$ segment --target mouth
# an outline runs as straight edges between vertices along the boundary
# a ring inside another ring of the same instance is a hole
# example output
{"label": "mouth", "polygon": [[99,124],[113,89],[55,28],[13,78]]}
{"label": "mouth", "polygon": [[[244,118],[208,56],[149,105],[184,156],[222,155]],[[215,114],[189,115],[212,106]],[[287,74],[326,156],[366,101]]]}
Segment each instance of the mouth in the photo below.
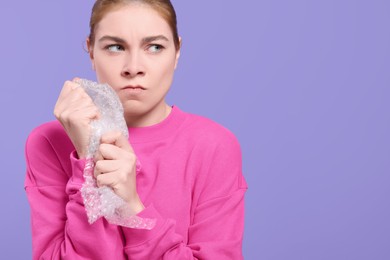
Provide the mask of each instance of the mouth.
{"label": "mouth", "polygon": [[129,85],[124,87],[120,90],[127,96],[132,99],[137,97],[137,98],[141,96],[144,92],[147,89],[142,86],[138,85]]}
{"label": "mouth", "polygon": [[134,86],[133,85],[129,85],[122,88],[122,89],[137,90],[145,90],[147,89],[142,86],[138,85]]}

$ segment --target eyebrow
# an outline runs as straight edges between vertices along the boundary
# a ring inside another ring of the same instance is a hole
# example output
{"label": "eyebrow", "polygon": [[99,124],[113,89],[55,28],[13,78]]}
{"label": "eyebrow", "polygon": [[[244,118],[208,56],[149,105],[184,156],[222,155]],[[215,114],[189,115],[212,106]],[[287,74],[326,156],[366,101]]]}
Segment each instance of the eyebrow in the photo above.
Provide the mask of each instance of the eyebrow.
{"label": "eyebrow", "polygon": [[[163,40],[168,42],[169,41],[168,38],[163,35],[158,35],[154,36],[149,36],[142,39],[142,43],[145,44],[150,43],[157,40]],[[99,42],[102,42],[108,40],[113,41],[120,44],[126,44],[126,41],[123,39],[119,37],[106,35],[106,36],[101,37],[99,40]]]}
{"label": "eyebrow", "polygon": [[125,44],[126,43],[124,39],[117,37],[113,36],[109,36],[108,35],[101,37],[99,40],[99,42],[102,42],[108,40],[123,44]]}
{"label": "eyebrow", "polygon": [[145,45],[145,43],[150,43],[157,40],[163,40],[169,42],[168,38],[162,35],[159,35],[155,36],[151,36],[143,38],[142,41]]}

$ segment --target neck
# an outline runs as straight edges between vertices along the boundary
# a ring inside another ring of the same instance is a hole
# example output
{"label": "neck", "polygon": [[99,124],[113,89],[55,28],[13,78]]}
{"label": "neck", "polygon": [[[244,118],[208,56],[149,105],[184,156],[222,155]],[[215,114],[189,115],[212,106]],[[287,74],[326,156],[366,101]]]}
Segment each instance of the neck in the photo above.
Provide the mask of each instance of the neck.
{"label": "neck", "polygon": [[128,127],[145,127],[154,125],[159,123],[166,119],[170,113],[172,109],[171,107],[164,102],[163,103],[142,114],[131,115],[127,115],[125,116],[126,122]]}

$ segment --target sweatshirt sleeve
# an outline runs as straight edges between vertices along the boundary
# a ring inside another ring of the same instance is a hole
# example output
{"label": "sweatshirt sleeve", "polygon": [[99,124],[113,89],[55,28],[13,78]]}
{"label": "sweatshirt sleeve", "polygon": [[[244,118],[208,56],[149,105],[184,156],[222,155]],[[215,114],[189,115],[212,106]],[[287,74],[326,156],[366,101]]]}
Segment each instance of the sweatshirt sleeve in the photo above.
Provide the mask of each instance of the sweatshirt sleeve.
{"label": "sweatshirt sleeve", "polygon": [[100,219],[91,226],[88,222],[79,189],[83,181],[82,175],[85,161],[76,159],[75,152],[71,153],[65,149],[67,142],[63,141],[64,136],[56,136],[51,133],[42,133],[41,129],[32,132],[27,141],[25,150],[27,169],[25,188],[31,210],[31,217],[33,252],[33,259],[121,259],[125,258],[123,251],[123,239],[117,226],[109,225],[105,220]]}
{"label": "sweatshirt sleeve", "polygon": [[241,153],[239,144],[234,136],[231,134],[220,139],[216,147],[202,146],[208,151],[203,153],[204,160],[199,162],[204,170],[198,174],[193,193],[193,209],[191,213],[191,222],[186,239],[175,232],[176,221],[162,216],[152,204],[139,214],[140,217],[157,218],[157,223],[154,229],[148,231],[123,228],[126,242],[125,253],[135,259],[242,259],[242,244],[244,224],[244,196],[247,186],[242,173]]}

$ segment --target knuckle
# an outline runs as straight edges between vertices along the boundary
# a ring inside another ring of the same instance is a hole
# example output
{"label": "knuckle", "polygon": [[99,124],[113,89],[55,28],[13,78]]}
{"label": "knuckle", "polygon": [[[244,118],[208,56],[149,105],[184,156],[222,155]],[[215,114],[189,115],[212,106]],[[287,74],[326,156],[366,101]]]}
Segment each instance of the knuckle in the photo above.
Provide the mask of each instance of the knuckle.
{"label": "knuckle", "polygon": [[67,80],[64,82],[64,86],[69,86],[71,83],[71,81]]}
{"label": "knuckle", "polygon": [[71,89],[73,85],[73,82],[72,82],[68,80],[66,81],[65,82],[63,88]]}
{"label": "knuckle", "polygon": [[101,170],[101,161],[97,161],[95,164],[95,171],[98,172]]}
{"label": "knuckle", "polygon": [[122,174],[119,174],[118,178],[121,183],[123,183],[127,182],[129,178],[128,179],[128,174],[124,172],[120,173]]}
{"label": "knuckle", "polygon": [[65,111],[57,111],[56,116],[59,120],[64,121],[66,121],[64,120],[68,117],[66,117],[66,113],[63,112]]}
{"label": "knuckle", "polygon": [[58,120],[59,116],[59,111],[55,109],[53,112],[53,114]]}
{"label": "knuckle", "polygon": [[79,99],[82,99],[86,97],[82,94],[84,94],[82,89],[75,86],[75,84],[73,84],[72,88],[72,92],[75,97]]}
{"label": "knuckle", "polygon": [[99,146],[99,149],[98,149],[100,153],[103,153],[104,152],[106,148],[106,144],[105,143],[101,143]]}
{"label": "knuckle", "polygon": [[98,187],[102,186],[101,175],[98,175],[96,178],[96,182],[97,186],[100,186]]}
{"label": "knuckle", "polygon": [[127,152],[126,155],[128,161],[133,164],[135,163],[137,159],[135,154],[133,153]]}
{"label": "knuckle", "polygon": [[71,113],[69,113],[66,111],[62,111],[59,115],[59,117],[63,120],[67,122],[72,121],[73,118]]}
{"label": "knuckle", "polygon": [[122,137],[122,133],[119,131],[114,131],[113,134],[116,139],[118,139]]}

